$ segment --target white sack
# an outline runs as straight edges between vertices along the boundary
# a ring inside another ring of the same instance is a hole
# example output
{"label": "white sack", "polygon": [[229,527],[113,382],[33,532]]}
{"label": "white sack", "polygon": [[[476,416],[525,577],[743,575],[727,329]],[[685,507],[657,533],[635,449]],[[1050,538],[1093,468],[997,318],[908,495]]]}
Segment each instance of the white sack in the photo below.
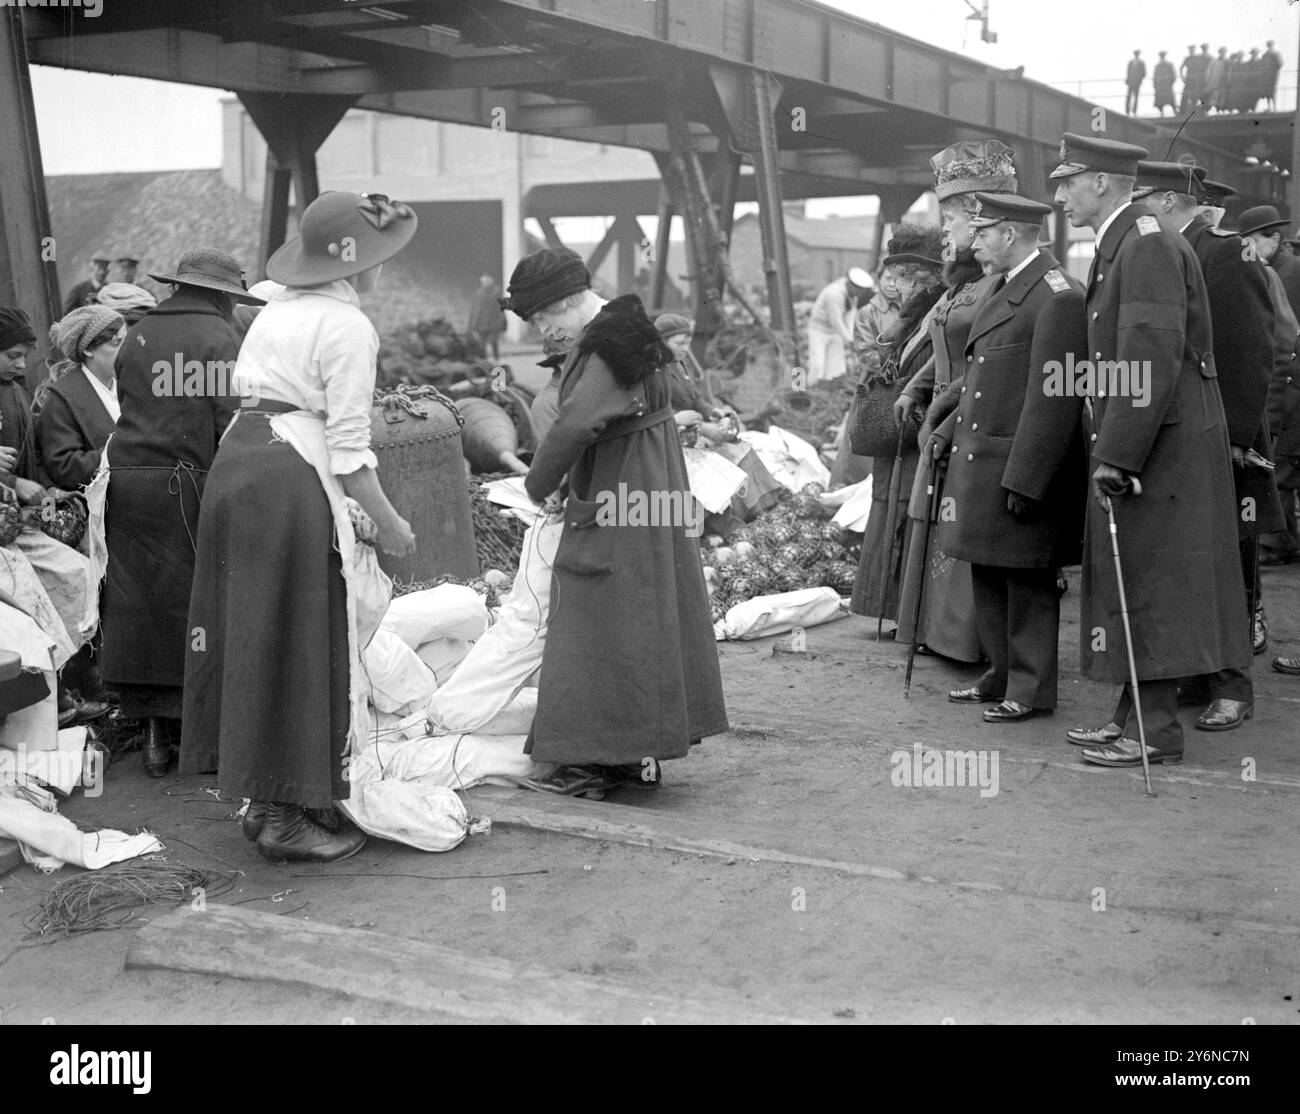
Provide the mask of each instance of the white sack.
{"label": "white sack", "polygon": [[0,794],[0,834],[17,840],[25,860],[46,874],[68,863],[88,869],[97,869],[115,862],[163,850],[163,845],[153,834],[145,832],[135,835],[108,829],[84,833],[65,817],[39,809],[28,800]]}
{"label": "white sack", "polygon": [[867,478],[845,489],[846,497],[840,504],[838,509],[831,522],[842,529],[865,534],[866,525],[870,512],[873,488],[872,477]]}
{"label": "white sack", "polygon": [[729,509],[732,499],[743,487],[748,477],[745,471],[715,452],[692,447],[684,447],[683,451],[691,493],[710,513],[719,514]]}
{"label": "white sack", "polygon": [[563,516],[553,515],[538,520],[525,534],[520,567],[509,593],[503,599],[495,623],[476,643],[448,680],[442,683],[430,702],[429,713],[438,734],[478,730],[511,702],[541,663],[551,599],[552,568],[563,528]]}
{"label": "white sack", "polygon": [[396,633],[384,626],[377,630],[363,652],[363,661],[369,684],[370,701],[378,711],[401,715],[425,707],[437,688],[435,676],[415,652]]}
{"label": "white sack", "polygon": [[761,596],[736,604],[730,608],[720,626],[724,637],[731,640],[754,639],[783,633],[794,629],[812,627],[838,618],[845,613],[838,593],[830,587],[816,587],[772,595]]}
{"label": "white sack", "polygon": [[417,649],[424,644],[448,637],[472,642],[480,637],[489,625],[490,617],[482,596],[469,586],[445,584],[433,588],[409,593],[393,599],[384,615],[383,626],[394,633],[410,648]]}
{"label": "white sack", "polygon": [[438,852],[451,850],[462,842],[469,830],[469,817],[461,800],[450,789],[394,780],[378,780],[352,790],[350,800],[341,804],[359,827],[369,835],[390,839],[426,851]]}

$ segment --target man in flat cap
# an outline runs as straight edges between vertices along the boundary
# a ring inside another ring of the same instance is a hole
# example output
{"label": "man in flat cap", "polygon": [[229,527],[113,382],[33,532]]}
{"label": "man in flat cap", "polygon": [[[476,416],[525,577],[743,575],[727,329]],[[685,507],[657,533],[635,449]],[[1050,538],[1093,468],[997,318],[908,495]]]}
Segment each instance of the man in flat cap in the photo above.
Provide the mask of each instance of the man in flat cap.
{"label": "man in flat cap", "polygon": [[1250,665],[1250,636],[1240,610],[1244,591],[1237,543],[1229,441],[1216,376],[1204,275],[1185,238],[1165,231],[1148,207],[1131,201],[1142,147],[1067,132],[1062,141],[1056,198],[1074,227],[1091,227],[1096,234],[1096,252],[1086,289],[1087,357],[1093,364],[1097,389],[1085,409],[1085,428],[1091,453],[1093,495],[1086,519],[1082,583],[1081,662],[1085,676],[1126,686],[1111,724],[1068,732],[1067,739],[1082,746],[1085,761],[1104,766],[1141,766],[1142,755],[1128,687],[1129,667],[1106,509],[1108,500],[1116,519],[1149,761],[1181,762],[1185,742],[1177,714],[1177,680]]}
{"label": "man in flat cap", "polygon": [[705,512],[693,501],[670,400],[671,384],[663,368],[674,358],[635,294],[604,302],[590,290],[590,277],[579,255],[567,249],[545,248],[523,259],[513,272],[504,306],[538,327],[549,343],[576,342],[560,374],[557,416],[537,450],[524,486],[535,502],[553,505],[563,498],[563,529],[553,567],[550,615],[541,669],[537,711],[525,750],[537,761],[558,767],[534,786],[552,792],[598,796],[617,786],[656,786],[661,761],[685,756],[691,743],[728,729],[707,592],[695,537]]}
{"label": "man in flat cap", "polygon": [[988,723],[1018,722],[1055,709],[1057,698],[1059,603],[1056,568],[1079,562],[1087,479],[1081,428],[1082,397],[1053,390],[1047,375],[1054,368],[1059,382],[1070,355],[1081,356],[1087,343],[1081,286],[1064,274],[1051,252],[1036,245],[1041,223],[1052,207],[1013,194],[976,192],[979,213],[971,218],[975,256],[987,272],[1005,279],[978,311],[966,341],[963,384],[957,408],[936,430],[929,447],[932,459],[949,458],[940,541],[945,553],[971,563],[976,623],[991,666],[975,685],[981,700],[995,704],[982,715]]}
{"label": "man in flat cap", "polygon": [[73,287],[69,293],[64,306],[64,316],[75,309],[95,303],[97,295],[106,283],[110,262],[106,252],[97,252],[90,261],[90,276]]}
{"label": "man in flat cap", "polygon": [[[1265,414],[1275,354],[1276,318],[1265,263],[1252,251],[1246,250],[1238,234],[1213,229],[1197,212],[1197,168],[1182,163],[1141,162],[1134,195],[1151,210],[1165,231],[1183,236],[1194,250],[1205,280],[1212,327],[1214,360],[1231,445],[1240,561],[1245,588],[1242,617],[1250,629],[1256,653],[1262,652],[1268,640],[1258,582],[1258,536],[1281,529],[1284,522],[1270,465],[1271,441]],[[1209,704],[1195,722],[1198,729],[1213,731],[1232,730],[1253,714],[1253,688],[1249,671],[1228,667],[1185,686],[1184,699]]]}

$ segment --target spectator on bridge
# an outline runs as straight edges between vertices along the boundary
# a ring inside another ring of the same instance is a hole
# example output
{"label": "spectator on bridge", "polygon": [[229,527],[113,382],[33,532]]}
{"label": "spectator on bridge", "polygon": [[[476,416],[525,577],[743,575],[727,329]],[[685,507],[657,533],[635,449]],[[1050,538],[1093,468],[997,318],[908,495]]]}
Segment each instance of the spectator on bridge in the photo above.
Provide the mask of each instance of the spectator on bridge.
{"label": "spectator on bridge", "polygon": [[494,361],[499,360],[499,338],[506,328],[506,318],[499,304],[499,293],[492,275],[483,274],[479,280],[479,284],[472,301],[468,326],[470,334],[479,341]]}
{"label": "spectator on bridge", "polygon": [[92,303],[105,284],[110,264],[107,252],[101,251],[91,258],[90,265],[90,277],[75,285],[69,293],[64,306],[64,313],[70,313],[73,309]]}
{"label": "spectator on bridge", "polygon": [[1125,114],[1130,115],[1136,115],[1138,108],[1138,99],[1140,87],[1146,76],[1146,65],[1141,59],[1141,50],[1135,50],[1126,70],[1126,86],[1127,90],[1125,108]]}
{"label": "spectator on bridge", "polygon": [[1205,87],[1202,101],[1210,108],[1217,112],[1223,110],[1225,98],[1225,85],[1227,73],[1227,47],[1219,47],[1216,57],[1209,60],[1206,70]]}
{"label": "spectator on bridge", "polygon": [[1154,106],[1162,117],[1163,109],[1167,106],[1174,112],[1176,104],[1173,92],[1176,74],[1173,64],[1167,60],[1166,51],[1161,51],[1157,53],[1159,59],[1153,71],[1154,101]]}
{"label": "spectator on bridge", "polygon": [[1262,78],[1263,90],[1262,96],[1267,100],[1268,111],[1276,111],[1276,89],[1278,76],[1283,66],[1283,59],[1281,54],[1275,49],[1274,40],[1267,40],[1266,49],[1262,59],[1263,67],[1263,74]]}
{"label": "spectator on bridge", "polygon": [[1224,107],[1226,111],[1236,112],[1241,110],[1245,75],[1244,53],[1237,50],[1229,55],[1225,70],[1225,80]]}
{"label": "spectator on bridge", "polygon": [[861,268],[853,267],[844,275],[828,284],[816,297],[808,325],[808,373],[805,386],[827,379],[842,377],[847,372],[846,351],[852,340],[854,318],[859,307],[872,295],[872,284],[869,274]]}
{"label": "spectator on bridge", "polygon": [[1194,44],[1188,46],[1188,53],[1180,68],[1180,75],[1184,83],[1179,111],[1185,115],[1200,103],[1204,94],[1205,72],[1209,63],[1208,44],[1201,44],[1202,53],[1197,54]]}

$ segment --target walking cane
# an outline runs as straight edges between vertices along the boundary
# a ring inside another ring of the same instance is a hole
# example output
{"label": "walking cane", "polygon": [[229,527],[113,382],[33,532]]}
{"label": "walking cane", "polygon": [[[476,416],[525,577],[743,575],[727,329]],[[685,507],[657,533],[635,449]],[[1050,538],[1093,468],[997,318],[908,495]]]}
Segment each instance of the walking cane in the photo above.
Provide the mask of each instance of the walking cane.
{"label": "walking cane", "polygon": [[920,639],[919,626],[922,607],[922,599],[926,582],[929,576],[929,562],[928,547],[931,525],[937,515],[938,493],[938,475],[939,461],[930,458],[928,463],[929,471],[929,479],[927,483],[927,510],[921,538],[921,568],[912,620],[912,637],[907,657],[904,682],[904,698],[909,699],[912,671]]}
{"label": "walking cane", "polygon": [[[1149,764],[1144,723],[1141,710],[1139,685],[1119,549],[1116,521],[1111,497],[1107,496],[1105,503],[1108,516],[1111,545],[1115,566],[1122,623],[1128,655],[1132,703],[1138,722],[1139,743],[1145,782],[1146,796],[1156,797],[1151,787]],[[1133,495],[1141,495],[1141,483],[1134,475],[1130,480]]]}
{"label": "walking cane", "polygon": [[897,530],[897,513],[900,501],[902,464],[904,440],[909,425],[905,422],[900,425],[896,453],[893,464],[887,498],[887,513],[885,539],[888,549],[881,579],[881,588],[878,603],[877,641],[882,640],[883,612],[888,595],[894,563],[895,534]]}

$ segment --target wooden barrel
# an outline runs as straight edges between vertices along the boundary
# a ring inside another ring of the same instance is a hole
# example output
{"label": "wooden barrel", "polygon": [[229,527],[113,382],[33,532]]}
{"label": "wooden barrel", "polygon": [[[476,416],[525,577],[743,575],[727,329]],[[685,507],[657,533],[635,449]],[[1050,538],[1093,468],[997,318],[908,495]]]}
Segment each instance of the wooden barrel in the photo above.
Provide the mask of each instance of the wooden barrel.
{"label": "wooden barrel", "polygon": [[461,578],[475,576],[479,573],[459,424],[455,407],[436,398],[412,397],[407,407],[396,403],[390,398],[387,405],[372,406],[372,447],[379,462],[378,473],[383,489],[399,514],[406,518],[416,536],[417,551],[409,557],[396,558],[379,551],[380,565],[393,579],[426,581],[447,573]]}
{"label": "wooden barrel", "polygon": [[489,400],[471,397],[461,400],[457,405],[466,422],[461,432],[464,455],[476,472],[485,473],[496,472],[506,468],[514,468],[517,461],[518,433],[514,421],[502,407]]}

